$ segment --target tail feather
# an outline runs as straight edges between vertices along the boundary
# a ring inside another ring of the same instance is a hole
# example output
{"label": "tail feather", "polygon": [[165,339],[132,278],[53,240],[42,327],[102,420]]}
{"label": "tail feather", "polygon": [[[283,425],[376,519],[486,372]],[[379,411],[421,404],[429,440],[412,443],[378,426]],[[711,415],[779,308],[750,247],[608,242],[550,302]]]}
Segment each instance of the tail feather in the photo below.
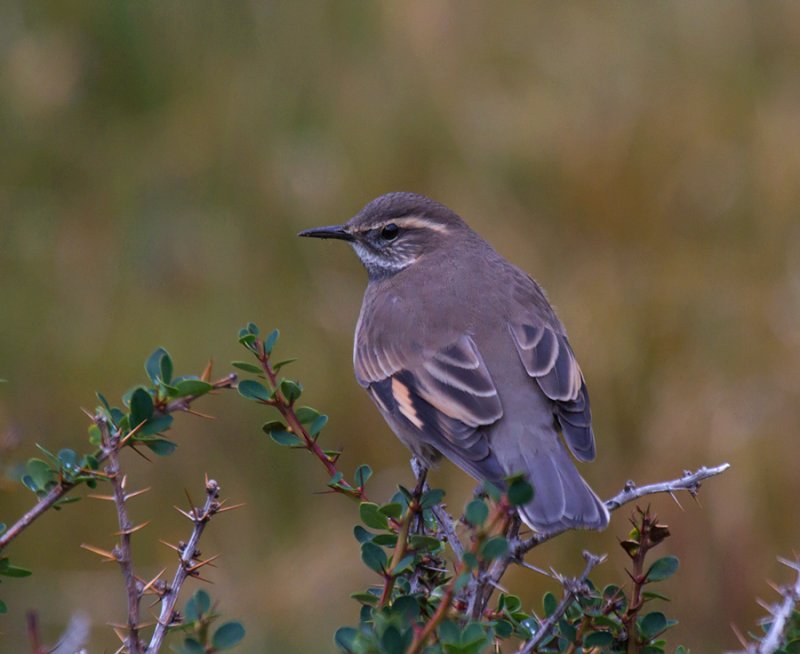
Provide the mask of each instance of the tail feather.
{"label": "tail feather", "polygon": [[537,532],[546,533],[564,528],[603,529],[608,525],[609,514],[605,505],[583,479],[561,443],[550,451],[524,451],[522,455],[528,480],[534,488],[534,499],[520,508],[520,516],[525,523]]}

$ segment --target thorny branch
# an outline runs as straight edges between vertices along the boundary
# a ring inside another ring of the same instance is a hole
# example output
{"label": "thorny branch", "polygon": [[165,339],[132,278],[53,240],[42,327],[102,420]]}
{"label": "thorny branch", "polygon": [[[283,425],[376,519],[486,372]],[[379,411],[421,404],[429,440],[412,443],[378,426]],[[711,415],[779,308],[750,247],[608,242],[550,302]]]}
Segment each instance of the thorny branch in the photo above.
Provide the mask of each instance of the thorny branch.
{"label": "thorny branch", "polygon": [[[563,533],[567,529],[560,529],[548,533],[536,534],[521,542],[516,540],[515,534],[509,533],[511,546],[509,554],[494,561],[489,570],[482,574],[477,583],[470,586],[468,600],[472,609],[472,616],[480,616],[488,604],[494,591],[511,563],[521,563],[525,554],[535,547]],[[698,494],[702,481],[725,472],[731,466],[727,462],[714,467],[702,467],[693,473],[686,471],[682,477],[674,480],[637,487],[632,481],[628,481],[622,491],[605,502],[608,509],[612,512],[628,503],[647,495],[659,493],[668,493],[673,496],[676,491],[687,491],[694,497]],[[463,547],[455,534],[454,520],[442,509],[439,514],[435,514],[443,530],[448,536],[459,564],[463,557]],[[451,533],[455,538],[450,538]]]}
{"label": "thorny branch", "polygon": [[555,625],[561,618],[573,601],[582,594],[589,592],[587,581],[590,574],[594,567],[605,560],[605,555],[599,556],[584,551],[583,555],[586,561],[586,565],[581,575],[573,579],[564,579],[562,583],[564,590],[564,594],[555,611],[543,622],[533,638],[527,641],[517,650],[517,654],[531,654],[537,646],[547,638]]}
{"label": "thorny branch", "polygon": [[787,625],[800,600],[800,562],[779,558],[780,562],[789,567],[795,572],[796,576],[794,584],[785,586],[780,589],[782,596],[782,601],[775,605],[766,607],[771,615],[766,619],[771,623],[764,637],[756,644],[745,645],[746,649],[738,654],[773,654],[781,647]]}
{"label": "thorny branch", "polygon": [[119,528],[119,543],[113,553],[120,566],[126,585],[128,606],[127,647],[129,654],[138,654],[142,651],[139,638],[140,590],[133,568],[130,541],[130,537],[134,530],[127,513],[125,487],[125,477],[121,475],[119,458],[120,444],[120,434],[110,432],[107,420],[103,417],[96,417],[96,423],[101,431],[103,452],[106,456],[109,464],[105,471],[112,485],[114,494],[114,502],[117,512]]}
{"label": "thorny branch", "polygon": [[189,512],[181,512],[192,520],[194,526],[190,538],[185,544],[181,543],[175,548],[178,552],[180,561],[172,581],[169,585],[162,581],[157,581],[154,585],[154,591],[160,595],[161,608],[154,632],[145,654],[155,654],[159,651],[169,627],[175,623],[175,605],[182,586],[189,576],[198,577],[200,568],[213,559],[201,560],[197,545],[206,525],[214,514],[226,510],[218,499],[220,491],[218,483],[212,479],[207,479],[205,487],[206,491],[206,498],[202,508],[192,507]]}
{"label": "thorny branch", "polygon": [[[62,479],[29,510],[4,532],[0,536],[0,552],[38,518],[79,484]],[[164,415],[180,411],[189,411],[192,403],[196,400],[198,396],[189,396],[168,402],[163,408],[157,408],[154,415]],[[212,383],[215,390],[232,387],[238,377],[234,374],[230,374]],[[103,463],[107,458],[107,454],[101,450],[96,455],[98,463]]]}

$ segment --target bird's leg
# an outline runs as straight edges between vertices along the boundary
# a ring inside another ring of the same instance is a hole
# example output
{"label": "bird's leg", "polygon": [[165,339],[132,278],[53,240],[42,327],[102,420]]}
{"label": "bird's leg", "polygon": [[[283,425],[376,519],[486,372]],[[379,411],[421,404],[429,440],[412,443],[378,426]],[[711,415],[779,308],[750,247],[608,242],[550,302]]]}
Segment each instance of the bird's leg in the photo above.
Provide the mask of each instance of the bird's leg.
{"label": "bird's leg", "polygon": [[420,497],[426,486],[426,480],[429,468],[418,458],[416,456],[412,456],[410,463],[411,467],[417,481],[417,485],[414,492],[415,496]]}
{"label": "bird's leg", "polygon": [[[410,463],[413,472],[417,480],[417,484],[413,494],[415,498],[420,498],[425,491],[427,490],[428,486],[426,481],[429,468],[416,456],[412,456]],[[424,534],[424,523],[421,510],[415,516],[413,528],[413,533]]]}

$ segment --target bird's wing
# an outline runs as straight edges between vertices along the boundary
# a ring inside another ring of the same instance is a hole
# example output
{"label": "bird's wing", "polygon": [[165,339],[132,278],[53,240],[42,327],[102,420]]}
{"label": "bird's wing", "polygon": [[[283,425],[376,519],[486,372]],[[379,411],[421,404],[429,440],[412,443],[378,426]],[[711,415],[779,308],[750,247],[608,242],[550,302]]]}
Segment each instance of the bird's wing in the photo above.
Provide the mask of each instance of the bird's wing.
{"label": "bird's wing", "polygon": [[555,405],[555,414],[566,442],[573,453],[579,460],[588,461],[595,457],[595,442],[591,424],[591,413],[589,399],[583,375],[565,334],[557,332],[555,328],[529,313],[524,321],[509,323],[509,330],[520,358],[527,372],[538,384],[542,391]]}
{"label": "bird's wing", "polygon": [[467,468],[478,469],[475,463],[488,458],[490,453],[485,433],[479,428],[492,424],[500,418],[503,412],[496,388],[478,349],[470,336],[462,335],[449,345],[410,361],[389,344],[360,342],[356,347],[354,361],[356,376],[360,384],[368,389],[370,394],[381,410],[398,420],[421,440],[456,460],[463,459]]}

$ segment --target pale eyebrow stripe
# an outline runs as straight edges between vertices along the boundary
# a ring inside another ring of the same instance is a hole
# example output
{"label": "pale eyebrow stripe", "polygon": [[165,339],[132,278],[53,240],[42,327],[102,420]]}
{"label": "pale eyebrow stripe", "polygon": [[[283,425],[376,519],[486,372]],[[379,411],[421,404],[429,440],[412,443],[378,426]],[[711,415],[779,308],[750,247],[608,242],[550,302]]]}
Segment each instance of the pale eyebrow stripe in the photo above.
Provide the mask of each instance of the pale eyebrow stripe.
{"label": "pale eyebrow stripe", "polygon": [[410,215],[387,220],[387,223],[392,222],[401,227],[410,228],[422,228],[442,233],[446,233],[450,230],[446,225],[418,216]]}

